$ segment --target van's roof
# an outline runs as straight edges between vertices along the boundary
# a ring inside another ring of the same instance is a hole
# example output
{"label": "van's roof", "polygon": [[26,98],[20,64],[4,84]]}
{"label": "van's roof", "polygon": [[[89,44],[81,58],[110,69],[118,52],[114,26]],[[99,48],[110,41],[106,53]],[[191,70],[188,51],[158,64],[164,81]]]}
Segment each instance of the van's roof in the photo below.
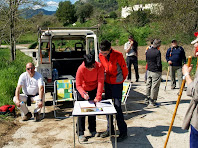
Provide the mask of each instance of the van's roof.
{"label": "van's roof", "polygon": [[42,36],[49,36],[47,35],[51,34],[51,36],[67,36],[72,35],[70,36],[81,35],[79,36],[86,35],[84,36],[89,35],[95,34],[94,33],[94,32],[90,30],[48,30],[44,32],[43,31]]}

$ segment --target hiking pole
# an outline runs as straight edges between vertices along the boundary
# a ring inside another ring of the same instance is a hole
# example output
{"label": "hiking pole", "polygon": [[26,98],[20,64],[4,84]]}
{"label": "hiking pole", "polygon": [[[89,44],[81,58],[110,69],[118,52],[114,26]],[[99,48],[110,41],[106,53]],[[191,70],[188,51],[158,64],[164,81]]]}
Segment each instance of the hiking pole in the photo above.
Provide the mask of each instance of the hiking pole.
{"label": "hiking pole", "polygon": [[168,78],[169,74],[170,66],[168,66],[168,70],[166,78],[165,90],[163,91],[166,91],[166,89]]}
{"label": "hiking pole", "polygon": [[[172,128],[176,114],[179,104],[182,94],[185,83],[186,82],[184,78],[182,82],[182,83],[178,97],[177,101],[173,115],[171,123],[169,129],[165,143],[164,148],[166,148],[169,138],[171,130],[172,130]],[[188,58],[188,64],[187,62],[188,68],[191,64],[192,58],[190,55]]]}

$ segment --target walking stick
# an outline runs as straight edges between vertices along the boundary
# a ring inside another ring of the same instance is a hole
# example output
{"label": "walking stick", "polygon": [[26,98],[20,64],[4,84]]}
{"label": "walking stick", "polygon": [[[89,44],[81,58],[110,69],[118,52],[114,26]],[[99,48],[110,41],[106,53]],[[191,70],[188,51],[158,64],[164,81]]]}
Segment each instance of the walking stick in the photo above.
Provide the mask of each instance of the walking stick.
{"label": "walking stick", "polygon": [[163,91],[166,91],[166,89],[168,78],[170,67],[171,66],[168,66],[168,70],[166,78],[165,90]]}
{"label": "walking stick", "polygon": [[[179,94],[176,105],[175,110],[173,114],[172,120],[170,125],[169,129],[165,143],[164,148],[166,148],[169,138],[171,130],[172,130],[172,128],[176,114],[179,104],[182,94],[185,83],[186,82],[185,79],[183,79]],[[192,58],[190,55],[188,58],[188,65],[187,63],[188,67],[189,67],[191,63]]]}

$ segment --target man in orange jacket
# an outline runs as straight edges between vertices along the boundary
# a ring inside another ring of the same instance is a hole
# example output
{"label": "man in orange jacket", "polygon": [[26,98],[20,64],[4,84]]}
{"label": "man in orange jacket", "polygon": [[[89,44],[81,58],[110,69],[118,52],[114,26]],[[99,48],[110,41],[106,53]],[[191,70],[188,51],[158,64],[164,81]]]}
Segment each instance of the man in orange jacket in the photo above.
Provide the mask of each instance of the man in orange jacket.
{"label": "man in orange jacket", "polygon": [[[123,88],[123,83],[126,78],[128,74],[128,70],[124,59],[122,53],[111,48],[111,44],[109,41],[105,40],[101,42],[100,47],[100,52],[99,57],[100,61],[104,67],[105,69],[105,98],[108,99],[114,99],[114,105],[117,112],[116,119],[117,117],[117,123],[120,134],[117,140],[120,142],[127,138],[127,126],[124,120],[124,118],[121,107],[122,92]],[[107,115],[108,124],[107,127],[107,131],[103,132],[101,135],[102,139],[109,136],[109,120]],[[113,118],[111,116],[111,129],[112,133],[110,134],[114,134]]]}

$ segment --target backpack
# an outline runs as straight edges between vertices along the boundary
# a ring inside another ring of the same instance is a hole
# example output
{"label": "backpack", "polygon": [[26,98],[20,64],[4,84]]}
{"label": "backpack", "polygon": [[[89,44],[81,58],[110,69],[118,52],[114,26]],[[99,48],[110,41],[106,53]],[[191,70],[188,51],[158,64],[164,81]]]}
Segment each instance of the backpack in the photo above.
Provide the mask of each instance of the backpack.
{"label": "backpack", "polygon": [[0,107],[0,115],[5,115],[7,113],[13,113],[15,118],[16,113],[15,115],[15,105],[4,105]]}

